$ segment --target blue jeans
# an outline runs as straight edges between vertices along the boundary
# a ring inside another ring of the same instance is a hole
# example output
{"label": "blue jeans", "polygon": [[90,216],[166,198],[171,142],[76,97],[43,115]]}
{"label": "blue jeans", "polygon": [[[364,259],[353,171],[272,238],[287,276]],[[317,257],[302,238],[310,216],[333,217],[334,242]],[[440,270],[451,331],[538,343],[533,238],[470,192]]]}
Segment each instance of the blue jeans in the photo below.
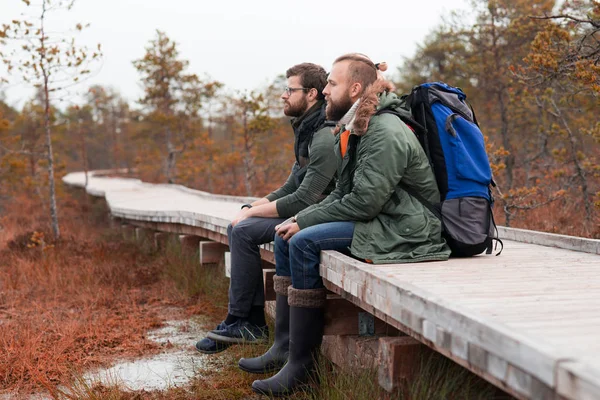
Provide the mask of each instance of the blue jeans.
{"label": "blue jeans", "polygon": [[323,284],[319,269],[320,261],[320,251],[325,250],[336,250],[346,254],[350,254],[349,247],[351,246],[355,222],[332,222],[312,226],[301,230],[287,242],[275,234],[275,247],[276,275],[281,276],[291,276],[292,286],[296,289],[311,289],[322,288]]}

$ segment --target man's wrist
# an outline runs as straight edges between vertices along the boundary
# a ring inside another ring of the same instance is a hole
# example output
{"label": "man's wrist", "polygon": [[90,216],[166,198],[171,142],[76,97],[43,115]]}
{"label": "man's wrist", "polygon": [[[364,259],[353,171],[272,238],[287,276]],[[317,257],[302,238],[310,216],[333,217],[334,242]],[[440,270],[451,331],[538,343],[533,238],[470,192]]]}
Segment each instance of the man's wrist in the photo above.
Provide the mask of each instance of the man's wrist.
{"label": "man's wrist", "polygon": [[250,209],[253,207],[252,205],[248,203],[249,204],[243,204],[241,207],[241,209],[247,208]]}

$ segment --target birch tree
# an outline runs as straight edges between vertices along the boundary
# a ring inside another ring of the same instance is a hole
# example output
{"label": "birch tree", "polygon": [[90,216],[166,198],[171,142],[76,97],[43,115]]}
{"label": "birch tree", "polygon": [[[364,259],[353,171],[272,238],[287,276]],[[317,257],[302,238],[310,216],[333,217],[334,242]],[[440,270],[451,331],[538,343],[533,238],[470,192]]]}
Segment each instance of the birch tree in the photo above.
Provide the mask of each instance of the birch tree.
{"label": "birch tree", "polygon": [[16,19],[2,25],[0,31],[1,49],[0,57],[8,72],[39,90],[42,96],[42,106],[44,111],[43,128],[45,139],[44,155],[47,162],[50,219],[54,237],[58,240],[60,233],[55,184],[55,168],[52,137],[53,129],[51,121],[51,100],[69,95],[68,90],[91,73],[90,64],[101,57],[100,44],[95,51],[91,52],[84,46],[77,46],[73,34],[85,28],[82,24],[76,24],[70,32],[48,34],[48,20],[54,11],[71,9],[75,1],[55,0],[23,1],[35,16]]}

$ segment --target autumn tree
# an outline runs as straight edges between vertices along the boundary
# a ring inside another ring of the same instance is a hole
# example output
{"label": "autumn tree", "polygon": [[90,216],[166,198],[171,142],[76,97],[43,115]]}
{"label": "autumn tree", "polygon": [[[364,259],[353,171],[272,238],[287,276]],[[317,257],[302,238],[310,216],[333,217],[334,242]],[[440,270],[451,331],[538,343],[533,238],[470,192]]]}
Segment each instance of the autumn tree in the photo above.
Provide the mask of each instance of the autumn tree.
{"label": "autumn tree", "polygon": [[[75,1],[51,0],[42,0],[32,5],[30,0],[22,0],[28,6],[40,11],[35,18],[14,19],[8,24],[3,24],[0,35],[4,45],[8,42],[12,45],[8,51],[4,51],[0,55],[8,71],[16,74],[25,82],[41,90],[44,113],[43,123],[45,139],[45,153],[49,186],[49,196],[51,223],[55,239],[60,236],[56,199],[55,180],[55,170],[52,133],[53,129],[51,121],[51,99],[65,95],[65,90],[69,88],[83,77],[90,73],[90,63],[100,57],[100,45],[96,52],[91,53],[84,47],[76,46],[74,38],[58,34],[49,34],[47,28],[47,21],[50,12],[62,9],[70,9]],[[82,30],[83,26],[79,23],[74,29]]]}
{"label": "autumn tree", "polygon": [[462,87],[477,112],[482,129],[488,140],[488,147],[495,178],[502,190],[502,203],[504,211],[504,222],[508,225],[520,210],[541,206],[548,199],[556,199],[556,193],[543,193],[545,188],[535,185],[536,180],[524,177],[521,171],[536,160],[528,157],[534,153],[538,142],[537,119],[534,103],[527,90],[511,72],[513,68],[523,65],[523,59],[528,53],[531,42],[542,28],[528,17],[533,13],[550,11],[554,4],[553,0],[538,1],[534,3],[524,0],[472,0],[471,7],[475,20],[475,24],[464,24],[464,19],[452,18],[433,32],[415,56],[406,61],[401,80],[404,88],[410,87],[408,82],[416,80],[412,85],[432,80],[443,80],[450,84]]}
{"label": "autumn tree", "polygon": [[596,118],[600,94],[600,1],[568,1],[562,4],[558,14],[547,13],[530,16],[532,20],[544,27],[532,43],[531,50],[525,59],[526,65],[515,72],[535,95],[535,103],[547,122],[548,147],[554,162],[558,167],[555,178],[559,180],[563,188],[572,192],[571,198],[576,200],[569,202],[575,206],[582,205],[585,212],[585,219],[591,228],[595,227],[594,216],[599,210],[594,210],[593,197],[600,198],[598,179],[600,174],[598,143],[600,143],[600,125]]}
{"label": "autumn tree", "polygon": [[181,155],[202,126],[202,122],[199,113],[205,99],[211,96],[220,84],[212,81],[204,82],[195,74],[185,72],[190,62],[181,59],[176,43],[168,38],[164,32],[157,31],[157,36],[146,49],[144,57],[133,62],[136,69],[141,73],[144,90],[144,96],[138,101],[148,111],[147,120],[152,125],[152,135],[162,134],[164,142],[164,170],[167,182],[172,183],[176,181],[176,169],[177,157]]}
{"label": "autumn tree", "polygon": [[86,106],[90,108],[93,128],[93,135],[95,139],[91,144],[91,151],[93,155],[90,160],[93,169],[120,169],[131,165],[131,155],[133,145],[127,135],[130,122],[130,109],[129,105],[119,92],[112,88],[95,85],[88,90],[86,97]]}

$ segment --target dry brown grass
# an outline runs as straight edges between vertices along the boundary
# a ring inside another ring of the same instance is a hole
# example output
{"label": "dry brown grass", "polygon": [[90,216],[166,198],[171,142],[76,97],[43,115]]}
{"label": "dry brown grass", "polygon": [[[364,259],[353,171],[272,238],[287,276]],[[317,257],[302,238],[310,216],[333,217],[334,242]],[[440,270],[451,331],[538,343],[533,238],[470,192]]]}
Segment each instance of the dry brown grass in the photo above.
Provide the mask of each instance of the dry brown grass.
{"label": "dry brown grass", "polygon": [[157,327],[173,315],[163,315],[162,310],[175,306],[182,310],[181,319],[199,312],[221,314],[221,309],[199,290],[194,297],[178,289],[178,285],[164,273],[167,255],[141,250],[138,246],[122,241],[118,233],[109,231],[104,206],[83,196],[76,198],[67,195],[60,204],[62,236],[58,242],[51,241],[43,210],[32,201],[22,198],[7,206],[5,216],[1,219],[0,242],[0,387],[6,392],[28,393],[46,390],[53,393],[58,385],[69,381],[71,377],[92,367],[107,365],[118,358],[148,355],[159,350],[157,345],[145,339],[147,331]]}

